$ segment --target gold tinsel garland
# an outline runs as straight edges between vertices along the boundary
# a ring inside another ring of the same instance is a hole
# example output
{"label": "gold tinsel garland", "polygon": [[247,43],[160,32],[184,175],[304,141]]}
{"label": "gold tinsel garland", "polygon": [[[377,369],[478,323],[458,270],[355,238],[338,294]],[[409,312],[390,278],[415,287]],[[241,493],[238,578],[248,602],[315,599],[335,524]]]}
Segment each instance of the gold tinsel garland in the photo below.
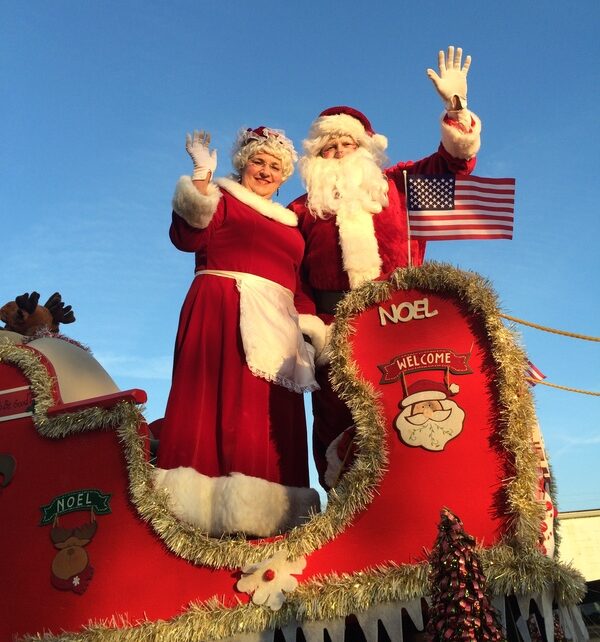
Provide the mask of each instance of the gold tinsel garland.
{"label": "gold tinsel garland", "polygon": [[[572,567],[543,556],[536,548],[543,509],[535,499],[536,459],[531,443],[531,430],[535,417],[531,395],[523,381],[526,358],[513,333],[502,324],[491,287],[481,276],[446,265],[429,263],[421,267],[395,270],[388,282],[371,282],[348,295],[338,307],[332,342],[332,378],[335,389],[348,403],[357,427],[358,454],[352,467],[329,495],[327,509],[274,543],[251,543],[240,537],[211,538],[195,527],[180,521],[169,511],[166,493],[152,488],[152,466],[147,462],[146,445],[137,430],[143,416],[133,404],[123,403],[110,410],[93,409],[52,418],[45,415],[52,402],[52,381],[34,352],[15,346],[0,346],[0,359],[18,366],[30,381],[35,401],[34,422],[41,434],[55,438],[84,430],[115,427],[123,445],[129,472],[131,497],[141,516],[148,521],[173,552],[198,565],[233,569],[268,558],[283,547],[291,559],[314,551],[346,528],[357,513],[368,506],[387,465],[383,419],[374,388],[359,378],[357,368],[351,359],[349,338],[352,318],[371,305],[385,301],[395,289],[420,289],[456,297],[485,329],[497,371],[495,379],[501,422],[500,441],[514,459],[514,471],[507,482],[507,497],[511,526],[502,542],[490,548],[478,549],[491,591],[494,595],[537,594],[552,589],[559,604],[575,604],[583,597],[586,582]],[[428,564],[388,565],[351,574],[314,577],[301,584],[277,613],[251,603],[229,608],[214,599],[192,606],[173,620],[132,624],[124,621],[99,623],[74,634],[27,637],[31,640],[119,642],[217,640],[244,633],[271,630],[295,622],[330,620],[365,611],[379,603],[407,601],[428,594]]]}

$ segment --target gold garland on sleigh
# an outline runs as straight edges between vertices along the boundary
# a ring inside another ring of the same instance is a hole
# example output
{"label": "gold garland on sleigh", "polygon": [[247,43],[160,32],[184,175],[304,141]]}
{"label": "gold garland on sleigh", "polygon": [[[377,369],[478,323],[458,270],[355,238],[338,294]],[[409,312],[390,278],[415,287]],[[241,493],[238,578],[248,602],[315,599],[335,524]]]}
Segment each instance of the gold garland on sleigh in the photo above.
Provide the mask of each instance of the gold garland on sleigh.
{"label": "gold garland on sleigh", "polygon": [[[454,295],[485,328],[497,370],[496,382],[501,426],[501,444],[514,458],[514,473],[507,483],[507,497],[511,523],[504,540],[494,547],[478,549],[492,595],[507,595],[513,593],[535,595],[551,590],[558,604],[576,604],[585,594],[585,579],[570,566],[542,555],[536,547],[543,508],[535,501],[536,459],[531,443],[531,430],[535,417],[531,395],[523,380],[526,358],[513,333],[503,325],[490,284],[480,276],[443,264],[427,263],[419,268],[396,269],[388,281],[370,282],[349,294],[338,306],[332,342],[332,381],[335,389],[348,403],[357,427],[358,456],[335,490],[330,491],[327,509],[273,542],[252,542],[236,537],[211,538],[195,527],[178,520],[169,510],[166,493],[152,488],[152,467],[147,461],[147,445],[137,430],[144,417],[133,403],[123,402],[111,409],[93,409],[49,418],[45,414],[53,403],[51,378],[35,353],[18,346],[0,345],[0,360],[19,366],[30,381],[35,402],[33,421],[41,434],[54,438],[97,428],[114,428],[122,442],[129,473],[131,499],[139,512],[172,551],[194,564],[235,569],[249,563],[264,560],[284,547],[290,559],[311,553],[346,528],[356,514],[368,506],[385,471],[387,456],[384,445],[384,425],[374,388],[359,378],[357,366],[351,359],[349,341],[352,318],[370,306],[386,301],[395,289],[418,289]],[[278,612],[251,603],[227,608],[215,598],[200,604],[191,604],[184,613],[168,621],[145,622],[107,621],[86,627],[80,633],[25,637],[28,641],[38,640],[68,642],[142,642],[148,640],[191,642],[198,639],[215,640],[282,627],[297,622],[331,620],[366,611],[377,604],[411,600],[428,594],[428,566],[426,562],[412,565],[391,564],[348,574],[313,577],[300,584]]]}

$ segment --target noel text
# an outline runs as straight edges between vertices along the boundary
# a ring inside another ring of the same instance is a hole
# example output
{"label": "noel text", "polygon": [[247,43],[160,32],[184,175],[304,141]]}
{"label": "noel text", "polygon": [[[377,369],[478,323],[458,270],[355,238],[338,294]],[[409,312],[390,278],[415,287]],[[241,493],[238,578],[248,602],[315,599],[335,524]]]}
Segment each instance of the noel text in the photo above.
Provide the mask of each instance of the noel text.
{"label": "noel text", "polygon": [[400,322],[405,323],[412,320],[419,320],[432,317],[438,315],[438,310],[430,310],[428,297],[410,302],[403,302],[399,304],[391,304],[389,311],[381,306],[378,307],[380,322],[380,326],[385,326],[387,322],[396,323]]}

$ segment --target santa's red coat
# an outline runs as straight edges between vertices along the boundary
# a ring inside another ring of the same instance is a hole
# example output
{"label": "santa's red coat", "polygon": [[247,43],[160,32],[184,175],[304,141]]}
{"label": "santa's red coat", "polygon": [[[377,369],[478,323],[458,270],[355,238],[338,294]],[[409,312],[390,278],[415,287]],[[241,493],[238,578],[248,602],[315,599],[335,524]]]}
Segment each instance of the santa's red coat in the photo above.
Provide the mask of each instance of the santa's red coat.
{"label": "santa's red coat", "polygon": [[[469,174],[474,170],[475,158],[469,160],[453,158],[440,143],[439,151],[430,156],[418,161],[401,162],[385,170],[384,173],[388,180],[388,206],[373,217],[373,222],[381,264],[381,274],[386,274],[398,267],[408,266],[408,241],[406,200],[403,171],[409,174]],[[338,228],[335,215],[324,219],[314,217],[307,208],[307,195],[305,194],[289,204],[289,208],[297,214],[299,227],[306,244],[304,260],[302,266],[304,279],[311,290],[348,291],[350,287],[348,276],[344,268]],[[412,265],[421,265],[424,259],[425,241],[411,239],[410,246]]]}
{"label": "santa's red coat", "polygon": [[[370,230],[365,227],[365,234],[375,234],[377,248],[381,265],[381,275],[385,275],[399,267],[406,267],[409,263],[409,246],[404,171],[408,174],[470,174],[475,166],[475,158],[465,159],[453,157],[441,143],[438,151],[430,156],[418,161],[401,162],[383,171],[388,181],[388,206],[373,216],[373,226]],[[347,291],[351,289],[347,272],[344,265],[340,237],[340,230],[335,216],[322,219],[312,215],[307,206],[306,193],[287,206],[297,214],[299,228],[305,240],[306,247],[302,268],[305,291],[318,302],[318,291]],[[322,390],[313,393],[313,451],[321,482],[326,468],[325,453],[328,445],[340,434],[354,422],[346,406],[331,389],[328,367],[317,369],[316,378]],[[410,239],[411,265],[418,266],[422,264],[426,246],[425,241]],[[333,316],[315,302],[314,310],[327,324],[333,320]],[[359,243],[352,251],[359,256],[364,253],[366,262],[371,260]]]}

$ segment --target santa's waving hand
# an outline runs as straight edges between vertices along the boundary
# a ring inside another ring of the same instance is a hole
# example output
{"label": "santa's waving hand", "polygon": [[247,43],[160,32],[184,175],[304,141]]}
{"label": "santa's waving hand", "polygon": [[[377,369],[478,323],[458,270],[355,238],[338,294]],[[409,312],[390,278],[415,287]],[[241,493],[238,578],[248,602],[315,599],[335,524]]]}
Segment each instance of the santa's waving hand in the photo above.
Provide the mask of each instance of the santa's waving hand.
{"label": "santa's waving hand", "polygon": [[446,110],[450,111],[464,109],[467,105],[467,76],[471,63],[471,56],[467,55],[463,66],[462,63],[462,49],[457,47],[456,51],[453,46],[449,46],[446,58],[444,51],[440,51],[438,55],[438,62],[439,74],[432,69],[427,69],[427,75],[432,81],[436,90],[442,99]]}

